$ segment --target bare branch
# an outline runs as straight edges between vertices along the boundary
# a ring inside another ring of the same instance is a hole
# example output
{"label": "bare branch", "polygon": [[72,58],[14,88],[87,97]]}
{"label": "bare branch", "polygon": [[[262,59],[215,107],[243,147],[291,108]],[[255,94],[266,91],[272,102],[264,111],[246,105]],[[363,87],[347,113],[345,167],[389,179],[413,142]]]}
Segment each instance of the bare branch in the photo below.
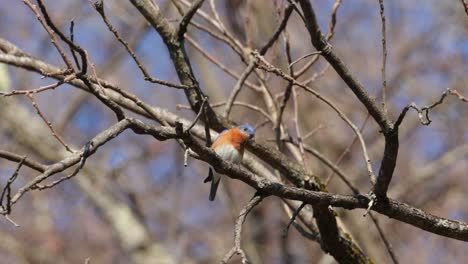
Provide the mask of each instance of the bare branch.
{"label": "bare branch", "polygon": [[284,228],[282,236],[283,235],[285,237],[287,236],[289,228],[294,222],[297,216],[303,208],[307,205],[306,203],[302,203],[294,212],[286,227]]}
{"label": "bare branch", "polygon": [[124,46],[128,53],[132,58],[142,73],[144,77],[144,79],[150,82],[159,84],[174,88],[183,89],[189,88],[185,85],[175,84],[170,82],[151,77],[146,68],[141,62],[138,58],[135,53],[129,45],[120,35],[107,18],[104,11],[104,3],[102,0],[94,3],[93,4],[94,9],[100,14],[104,22],[108,28],[114,35],[120,43]]}
{"label": "bare branch", "polygon": [[269,63],[262,57],[256,52],[251,52],[255,58],[255,63],[259,68],[269,72],[271,72],[284,79],[291,82],[296,85],[302,88],[315,96],[333,109],[338,115],[354,132],[358,137],[361,144],[362,149],[365,162],[366,162],[367,168],[372,184],[376,183],[376,178],[372,168],[371,162],[368,154],[367,149],[365,142],[361,133],[354,123],[352,123],[348,117],[330,100],[323,96],[321,94],[297,81],[292,77],[286,74],[279,69],[275,67]]}
{"label": "bare branch", "polygon": [[264,197],[260,194],[256,194],[241,211],[236,221],[235,227],[234,242],[234,246],[224,257],[220,263],[226,263],[236,254],[240,255],[242,259],[243,264],[249,263],[245,253],[241,247],[241,240],[242,226],[246,219],[246,218],[250,211],[262,201]]}
{"label": "bare branch", "polygon": [[33,4],[28,0],[23,0],[23,3],[27,5],[32,11],[40,22],[49,35],[52,43],[56,48],[66,65],[69,70],[73,70],[73,66],[71,62],[67,56],[66,55],[63,49],[60,45],[54,33],[55,29],[50,27],[51,26],[47,24],[47,18],[45,19],[41,16],[40,16],[39,12],[36,7],[37,6]]}
{"label": "bare branch", "polygon": [[367,109],[371,115],[379,125],[383,131],[388,131],[391,129],[391,125],[380,108],[376,104],[375,100],[371,98],[363,85],[354,77],[346,66],[336,54],[331,46],[322,34],[317,22],[314,10],[310,1],[304,0],[298,0],[304,13],[304,16],[306,20],[306,26],[309,32],[312,43],[317,50],[322,52],[321,54],[331,65],[357,97]]}
{"label": "bare branch", "polygon": [[52,134],[65,148],[68,152],[72,153],[74,152],[65,142],[62,138],[55,130],[52,126],[51,122],[49,121],[41,111],[37,104],[37,103],[32,94],[26,94],[28,99],[30,100],[32,105],[36,111],[36,112],[46,124],[50,130]]}
{"label": "bare branch", "polygon": [[370,216],[380,236],[383,241],[390,256],[394,264],[398,264],[399,263],[397,258],[395,254],[392,246],[386,237],[376,217],[371,213],[369,213]]}
{"label": "bare branch", "polygon": [[287,4],[289,5],[285,8],[284,15],[284,16],[282,20],[275,31],[272,36],[267,42],[259,51],[260,55],[265,55],[268,50],[278,38],[285,28],[286,28],[288,20],[291,15],[293,10],[293,5],[291,4]]}
{"label": "bare branch", "polygon": [[439,100],[430,105],[420,108],[415,104],[417,103],[413,102],[406,106],[402,111],[397,119],[395,123],[395,127],[398,128],[401,124],[408,110],[411,108],[417,111],[418,113],[418,117],[422,125],[429,126],[432,121],[429,116],[429,111],[439,105],[443,103],[444,100],[450,91],[450,89],[447,89],[447,90],[443,92]]}
{"label": "bare branch", "polygon": [[35,170],[40,172],[44,172],[47,168],[47,166],[40,163],[24,156],[19,155],[11,152],[0,150],[0,158],[16,162],[20,162],[24,159],[23,165],[24,165]]}
{"label": "bare branch", "polygon": [[382,46],[382,66],[381,70],[382,76],[382,97],[383,111],[386,116],[388,110],[387,101],[387,91],[386,70],[387,53],[386,40],[386,22],[384,10],[384,0],[379,0],[380,10],[381,22],[382,26],[381,24],[382,40],[381,38]]}
{"label": "bare branch", "polygon": [[232,109],[233,104],[237,97],[245,81],[252,72],[253,71],[255,66],[255,62],[252,60],[249,64],[244,70],[242,74],[237,82],[234,87],[227,101],[226,106],[224,113],[224,117],[229,120],[229,116]]}
{"label": "bare branch", "polygon": [[183,41],[184,37],[185,32],[186,33],[188,25],[197,11],[202,5],[204,2],[204,0],[197,0],[192,3],[192,5],[186,13],[182,19],[179,25],[177,32],[178,37],[180,41]]}
{"label": "bare branch", "polygon": [[53,90],[58,87],[65,83],[67,83],[76,78],[76,74],[72,74],[55,83],[37,88],[38,89],[24,90],[14,90],[10,92],[1,92],[0,90],[0,95],[7,97],[7,96],[11,96],[21,94],[25,95],[41,93],[41,92],[49,90]]}
{"label": "bare branch", "polygon": [[[26,159],[25,155],[19,162],[16,169],[15,170],[8,180],[2,191],[1,195],[0,196],[0,206],[2,209],[2,214],[7,215],[11,213],[11,207],[12,203],[11,194],[11,186],[16,179],[21,168]],[[6,203],[4,206],[4,199],[6,196]],[[13,221],[10,222],[14,223]],[[16,223],[15,226],[17,226]]]}

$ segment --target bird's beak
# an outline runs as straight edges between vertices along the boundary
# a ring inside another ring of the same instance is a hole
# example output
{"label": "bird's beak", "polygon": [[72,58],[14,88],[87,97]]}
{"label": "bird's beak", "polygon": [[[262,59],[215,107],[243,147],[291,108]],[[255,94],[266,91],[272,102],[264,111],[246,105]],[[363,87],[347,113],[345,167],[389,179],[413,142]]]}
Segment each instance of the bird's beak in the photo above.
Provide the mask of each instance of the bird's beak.
{"label": "bird's beak", "polygon": [[254,134],[250,134],[249,139],[252,139],[254,136]]}

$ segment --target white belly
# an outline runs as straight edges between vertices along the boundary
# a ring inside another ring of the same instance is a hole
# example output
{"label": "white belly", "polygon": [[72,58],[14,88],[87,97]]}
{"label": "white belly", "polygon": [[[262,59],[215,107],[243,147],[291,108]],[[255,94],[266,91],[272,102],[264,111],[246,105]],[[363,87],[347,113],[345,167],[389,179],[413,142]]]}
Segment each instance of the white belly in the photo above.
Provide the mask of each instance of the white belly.
{"label": "white belly", "polygon": [[240,163],[242,159],[242,157],[239,152],[239,151],[234,148],[233,146],[229,145],[222,145],[218,147],[217,147],[215,151],[218,155],[224,159],[224,160],[229,161],[233,163]]}

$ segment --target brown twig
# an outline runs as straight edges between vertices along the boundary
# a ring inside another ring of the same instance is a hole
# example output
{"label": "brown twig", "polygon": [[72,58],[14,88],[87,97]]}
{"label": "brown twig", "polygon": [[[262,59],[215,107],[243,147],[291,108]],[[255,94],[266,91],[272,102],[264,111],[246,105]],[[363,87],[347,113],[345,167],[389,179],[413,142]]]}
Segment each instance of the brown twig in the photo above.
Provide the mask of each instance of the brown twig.
{"label": "brown twig", "polygon": [[[2,214],[7,215],[11,213],[11,206],[12,202],[11,197],[11,186],[16,179],[21,168],[26,159],[25,155],[19,162],[16,169],[15,170],[8,180],[2,191],[1,195],[0,196],[0,206],[2,209]],[[4,203],[4,198],[6,198],[6,205],[2,204]]]}
{"label": "brown twig", "polygon": [[[58,28],[53,22],[48,13],[46,7],[43,2],[42,0],[37,0],[39,7],[47,25],[52,29],[54,33],[58,34],[62,41],[63,41],[68,44],[71,48],[71,49],[76,51],[80,54],[81,60],[81,70],[79,74],[76,76],[86,74],[87,70],[87,57],[85,51],[78,45],[65,36],[65,34],[61,32]],[[73,68],[68,67],[72,70]],[[24,0],[22,1],[26,1],[28,0]]]}
{"label": "brown twig", "polygon": [[[237,80],[241,77],[240,75],[224,65],[211,55],[201,48],[201,46],[192,38],[187,34],[186,33],[185,38],[197,51],[198,51],[207,59],[214,64],[223,71],[232,77]],[[256,91],[260,91],[260,88],[253,84],[247,80],[246,80],[244,84],[248,87]]]}
{"label": "brown twig", "polygon": [[333,109],[338,115],[353,131],[358,137],[360,142],[364,158],[369,176],[373,185],[376,181],[376,177],[373,171],[371,163],[365,142],[361,133],[354,123],[330,100],[314,90],[303,84],[297,81],[292,77],[288,75],[268,62],[256,52],[252,52],[255,59],[255,63],[260,69],[271,72],[284,79],[291,82],[307,91],[315,96]]}
{"label": "brown twig", "polygon": [[100,81],[99,76],[98,78],[97,72],[95,66],[95,64],[90,61],[89,56],[87,59],[89,62],[90,67],[92,71],[92,73],[95,79],[98,86],[101,90],[101,91],[105,96],[106,94],[106,92]]}
{"label": "brown twig", "polygon": [[444,100],[447,96],[450,90],[448,88],[447,90],[443,92],[439,100],[430,105],[419,108],[414,101],[405,107],[404,108],[398,117],[395,123],[395,127],[399,127],[401,124],[406,114],[410,108],[411,108],[417,111],[419,120],[420,120],[421,124],[426,126],[430,125],[432,121],[429,116],[429,114],[430,110],[443,103]]}
{"label": "brown twig", "polygon": [[244,252],[241,247],[241,240],[242,226],[246,219],[246,218],[250,211],[262,201],[264,197],[256,193],[254,196],[248,203],[241,211],[236,221],[235,227],[234,240],[234,245],[231,250],[227,253],[221,261],[221,263],[226,263],[236,254],[240,255],[242,259],[242,264],[249,263],[249,262]]}
{"label": "brown twig", "polygon": [[0,158],[16,162],[21,162],[24,158],[23,165],[40,172],[44,172],[47,168],[47,166],[40,163],[24,156],[19,155],[11,152],[0,150]]}
{"label": "brown twig", "polygon": [[205,105],[208,99],[206,96],[205,98],[203,98],[202,104],[198,113],[196,116],[196,117],[184,132],[186,133],[190,133],[190,131],[195,125],[199,119],[201,115],[205,109]]}
{"label": "brown twig", "polygon": [[[360,193],[358,189],[347,179],[347,177],[341,169],[330,160],[318,151],[310,146],[304,143],[303,146],[304,146],[304,150],[312,155],[322,162],[325,165],[330,168],[333,172],[337,174],[340,178],[348,187],[352,192],[356,195]],[[289,140],[285,140],[285,141],[293,144],[299,146],[297,145],[299,144],[291,139],[287,139]]]}
{"label": "brown twig", "polygon": [[[259,107],[248,103],[238,101],[234,101],[233,106],[242,106],[250,109],[257,112],[266,118],[266,121],[269,122],[273,123],[273,119],[272,118],[266,111]],[[218,102],[210,104],[211,108],[215,108],[223,106],[227,104],[227,102],[223,101],[225,102]],[[177,104],[176,107],[177,110],[185,109],[186,110],[191,110],[190,106],[186,105]]]}
{"label": "brown twig", "polygon": [[183,41],[184,37],[185,32],[186,34],[187,28],[188,26],[193,17],[197,12],[204,2],[204,0],[197,0],[192,3],[192,4],[187,12],[186,12],[179,25],[177,32],[178,37],[180,41]]}
{"label": "brown twig", "polygon": [[279,37],[281,33],[285,30],[288,21],[291,15],[293,10],[293,6],[292,4],[288,4],[288,5],[285,9],[283,18],[275,31],[269,40],[263,46],[259,51],[260,55],[265,55],[268,50]]}
{"label": "brown twig", "polygon": [[41,93],[42,92],[48,90],[53,90],[58,87],[65,83],[67,83],[76,78],[76,74],[72,74],[55,83],[48,85],[42,86],[36,89],[24,90],[14,90],[10,92],[1,92],[0,90],[0,95],[7,97],[7,96],[11,96],[20,94],[24,95]]}
{"label": "brown twig", "polygon": [[228,119],[229,119],[229,116],[232,109],[233,104],[237,97],[245,81],[255,68],[255,63],[253,59],[244,70],[239,79],[235,85],[227,101],[226,106],[224,113],[224,117]]}
{"label": "brown twig", "polygon": [[144,77],[144,79],[150,82],[159,84],[174,88],[183,89],[187,88],[187,85],[177,84],[151,77],[146,68],[141,62],[138,58],[133,50],[129,45],[120,35],[107,18],[105,14],[103,1],[98,1],[93,4],[94,9],[99,13],[104,22],[108,28],[114,35],[117,39],[124,47],[137,65]]}
{"label": "brown twig", "polygon": [[326,36],[326,39],[329,41],[334,35],[337,19],[337,12],[342,2],[342,0],[335,0],[335,2],[332,8],[331,18],[329,24],[329,31]]}
{"label": "brown twig", "polygon": [[71,62],[67,56],[66,56],[65,52],[61,46],[60,45],[57,38],[54,33],[55,29],[50,27],[47,22],[47,19],[44,19],[40,14],[36,7],[37,6],[33,4],[28,0],[23,0],[23,3],[27,5],[32,11],[36,16],[38,20],[44,28],[49,35],[52,43],[56,48],[66,65],[69,70],[73,70],[73,66]]}
{"label": "brown twig", "polygon": [[379,2],[380,8],[381,24],[382,40],[381,38],[382,46],[382,66],[381,70],[382,78],[382,100],[383,110],[384,114],[387,114],[388,110],[387,101],[387,92],[386,71],[387,50],[386,43],[386,20],[384,10],[384,0],[378,0]]}
{"label": "brown twig", "polygon": [[296,218],[300,212],[307,204],[303,202],[294,212],[291,217],[287,225],[286,226],[283,230],[283,232],[282,236],[285,237],[287,236],[289,228],[294,222]]}
{"label": "brown twig", "polygon": [[[331,16],[329,24],[329,28],[328,32],[326,36],[326,40],[329,41],[333,38],[335,30],[337,19],[337,12],[342,2],[342,0],[335,0],[335,2],[332,8]],[[297,72],[297,77],[301,76],[313,65],[317,62],[320,57],[320,53],[317,53],[312,59]],[[306,80],[304,83],[308,83]]]}
{"label": "brown twig", "polygon": [[[81,66],[80,65],[76,54],[74,49],[69,45],[70,50],[72,54],[72,56],[74,60],[75,64],[79,70],[81,70]],[[69,29],[70,37],[71,42],[74,42],[74,20],[71,20]]]}
{"label": "brown twig", "polygon": [[371,218],[380,236],[383,241],[388,252],[394,264],[398,264],[399,263],[395,253],[391,244],[386,237],[376,217],[370,212],[369,215]]}
{"label": "brown twig", "polygon": [[[351,148],[355,143],[358,139],[357,135],[356,137],[355,135],[354,137],[350,144],[345,148],[336,161],[335,160],[334,166],[339,166],[342,160],[350,150]],[[335,172],[333,169],[326,178],[325,183],[325,185],[329,186],[328,185],[332,179],[335,174]],[[369,114],[367,114],[366,117],[360,127],[359,130],[362,132],[366,125],[369,118]]]}
{"label": "brown twig", "polygon": [[448,89],[448,92],[452,95],[454,95],[458,97],[458,99],[459,99],[464,102],[468,102],[468,98],[463,96],[456,90],[452,89]]}
{"label": "brown twig", "polygon": [[319,125],[306,134],[304,135],[302,139],[305,141],[306,140],[310,137],[311,137],[321,130],[327,128],[327,126],[322,124],[319,124]]}
{"label": "brown twig", "polygon": [[50,130],[52,134],[65,148],[68,152],[73,153],[75,152],[65,143],[65,142],[60,135],[56,132],[51,123],[45,116],[42,112],[38,106],[36,101],[34,97],[31,93],[27,93],[29,94],[26,94],[27,98],[30,100],[32,105],[36,111],[36,112],[46,124]]}
{"label": "brown twig", "polygon": [[309,56],[320,55],[321,53],[321,51],[316,51],[311,53],[310,53],[302,56],[295,60],[289,64],[288,68],[291,68],[293,66],[297,63],[306,58],[311,57]]}

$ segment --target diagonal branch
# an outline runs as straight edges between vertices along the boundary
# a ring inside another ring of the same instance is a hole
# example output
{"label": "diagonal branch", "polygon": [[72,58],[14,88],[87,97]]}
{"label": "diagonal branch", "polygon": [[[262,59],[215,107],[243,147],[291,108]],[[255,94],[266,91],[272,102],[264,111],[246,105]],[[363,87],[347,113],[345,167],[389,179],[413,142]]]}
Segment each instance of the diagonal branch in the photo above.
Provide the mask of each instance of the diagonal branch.
{"label": "diagonal branch", "polygon": [[348,68],[344,63],[337,55],[322,33],[318,25],[315,13],[309,0],[298,0],[299,3],[304,14],[306,27],[309,32],[312,44],[331,65],[343,80],[367,109],[371,115],[379,125],[384,132],[391,130],[391,124],[385,117],[384,113],[378,106],[376,102],[368,93],[362,83],[359,82],[352,74]]}
{"label": "diagonal branch", "polygon": [[197,1],[193,2],[191,6],[180,22],[179,27],[177,31],[177,35],[180,41],[182,42],[184,38],[184,34],[186,33],[187,29],[188,26],[193,17],[196,13],[199,8],[201,7],[204,2],[204,0],[195,0]]}
{"label": "diagonal branch", "polygon": [[174,88],[183,89],[189,88],[187,86],[173,83],[155,78],[150,76],[147,69],[141,62],[138,58],[135,53],[129,45],[120,35],[107,18],[105,14],[104,7],[104,1],[98,1],[93,4],[94,9],[100,14],[104,22],[108,28],[114,35],[120,43],[124,46],[128,53],[132,58],[135,62],[142,73],[144,77],[144,79],[150,82],[159,84]]}
{"label": "diagonal branch", "polygon": [[242,226],[245,221],[247,216],[254,207],[261,203],[264,198],[265,197],[256,193],[252,199],[248,203],[241,211],[236,221],[235,227],[234,240],[235,245],[231,249],[224,257],[220,263],[226,263],[236,254],[240,255],[242,259],[242,264],[249,263],[249,262],[244,251],[242,250],[241,245],[241,240]]}

